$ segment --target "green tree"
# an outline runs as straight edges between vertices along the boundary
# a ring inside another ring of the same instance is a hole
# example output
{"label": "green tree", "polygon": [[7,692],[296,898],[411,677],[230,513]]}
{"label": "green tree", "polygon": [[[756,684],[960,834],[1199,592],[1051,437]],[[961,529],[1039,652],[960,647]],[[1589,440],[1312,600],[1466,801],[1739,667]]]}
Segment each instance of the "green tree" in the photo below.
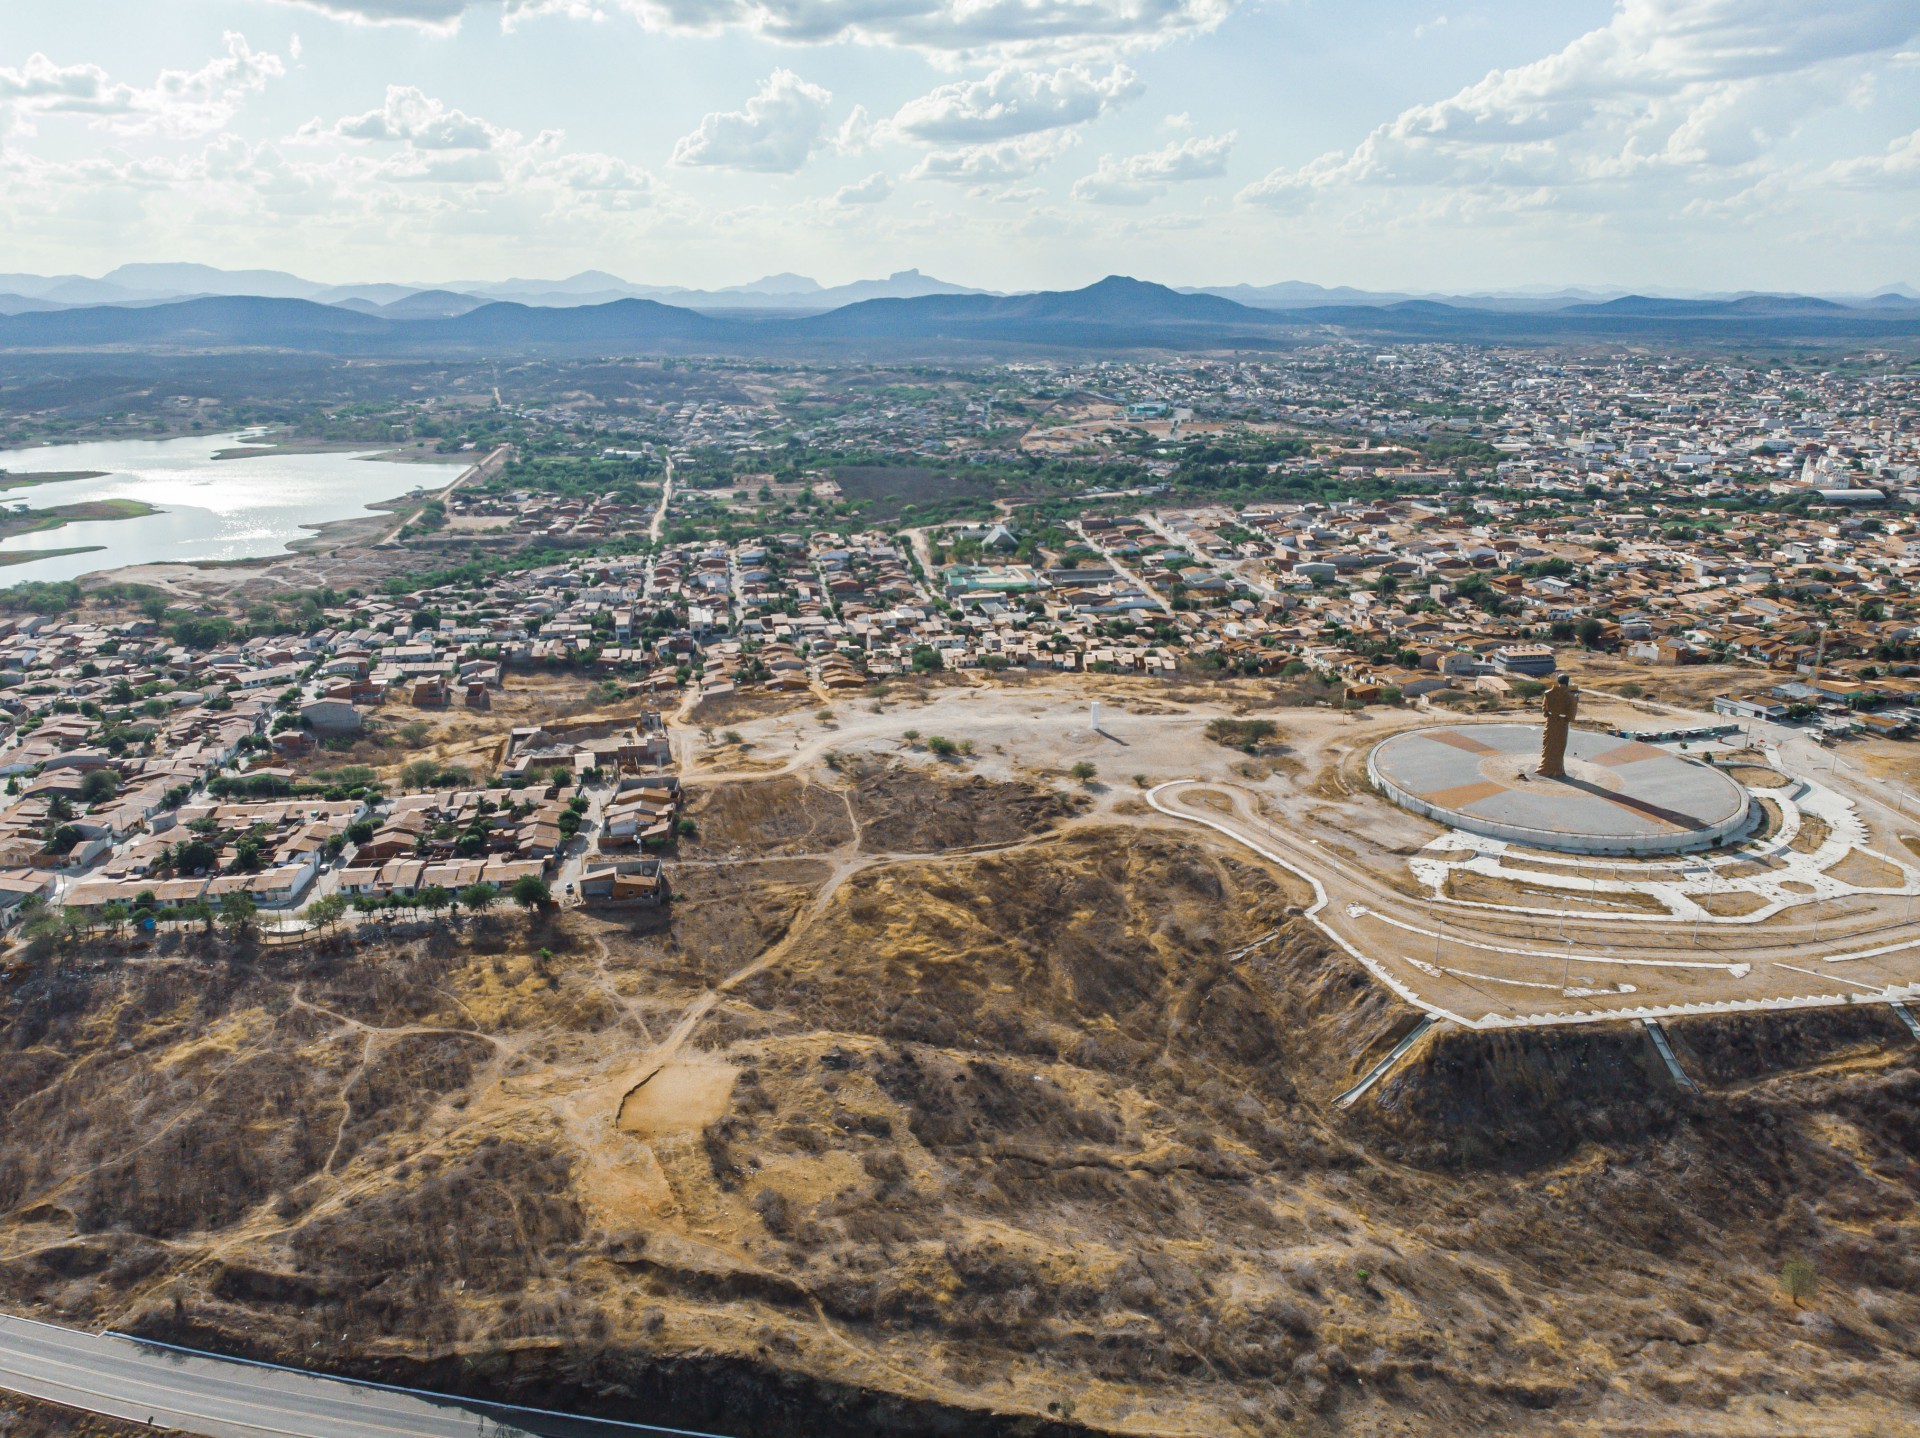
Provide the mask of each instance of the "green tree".
{"label": "green tree", "polygon": [[484,883],[475,883],[462,889],[458,896],[459,904],[472,914],[484,916],[499,900],[500,895],[497,886]]}
{"label": "green tree", "polygon": [[1083,760],[1075,763],[1069,771],[1072,778],[1084,784],[1089,782],[1097,775],[1097,766],[1090,761]]}
{"label": "green tree", "polygon": [[92,913],[84,909],[66,908],[61,911],[63,942],[70,946],[84,942],[91,937],[97,919]]}
{"label": "green tree", "polygon": [[552,902],[550,887],[547,881],[538,875],[526,874],[515,880],[509,892],[512,901],[530,914],[537,909],[546,909]]}
{"label": "green tree", "polygon": [[242,890],[226,894],[221,900],[218,909],[218,921],[221,928],[231,940],[239,941],[256,937],[258,930],[258,906],[250,895]]}
{"label": "green tree", "polygon": [[48,957],[65,936],[64,916],[61,910],[48,904],[36,894],[24,900],[21,931],[28,959],[40,961]]}
{"label": "green tree", "polygon": [[306,906],[305,915],[308,922],[323,930],[331,930],[344,915],[349,905],[348,897],[336,892],[319,897]]}
{"label": "green tree", "polygon": [[1783,1266],[1780,1279],[1783,1292],[1792,1300],[1796,1307],[1803,1307],[1806,1301],[1814,1297],[1818,1284],[1817,1271],[1810,1260],[1802,1256],[1797,1256],[1788,1260]]}

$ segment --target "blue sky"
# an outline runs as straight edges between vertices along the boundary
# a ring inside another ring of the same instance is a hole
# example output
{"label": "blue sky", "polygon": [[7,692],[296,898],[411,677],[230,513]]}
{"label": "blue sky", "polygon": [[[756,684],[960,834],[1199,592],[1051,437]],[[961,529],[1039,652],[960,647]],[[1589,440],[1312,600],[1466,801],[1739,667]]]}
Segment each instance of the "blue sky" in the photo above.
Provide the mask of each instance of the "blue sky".
{"label": "blue sky", "polygon": [[8,0],[0,9],[0,269],[95,273],[132,259],[286,268],[325,281],[487,279],[605,269],[642,283],[721,286],[791,269],[832,284],[912,266],[961,282],[1002,289],[1081,284],[1115,271],[1182,284],[1280,281],[1453,291],[1534,284],[1860,291],[1920,276],[1920,0],[1560,0],[1555,5],[1379,0],[147,0]]}

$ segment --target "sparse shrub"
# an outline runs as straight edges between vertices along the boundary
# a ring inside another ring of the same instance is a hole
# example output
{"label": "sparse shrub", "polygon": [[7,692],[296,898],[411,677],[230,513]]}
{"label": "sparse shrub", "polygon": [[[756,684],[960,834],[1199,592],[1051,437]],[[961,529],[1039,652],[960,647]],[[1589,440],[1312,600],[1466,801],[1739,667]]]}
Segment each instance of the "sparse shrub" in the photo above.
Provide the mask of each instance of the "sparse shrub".
{"label": "sparse shrub", "polygon": [[861,1160],[863,1169],[875,1182],[880,1192],[884,1194],[906,1186],[910,1176],[906,1163],[899,1153],[890,1149],[876,1149],[864,1153]]}
{"label": "sparse shrub", "polygon": [[772,1188],[765,1188],[754,1196],[753,1205],[767,1231],[775,1237],[783,1239],[791,1237],[795,1231],[796,1221],[793,1205],[784,1193]]}
{"label": "sparse shrub", "polygon": [[1817,1292],[1818,1280],[1817,1272],[1812,1262],[1803,1256],[1796,1256],[1786,1261],[1781,1270],[1780,1280],[1783,1293],[1798,1307],[1802,1307]]}
{"label": "sparse shrub", "polygon": [[1205,732],[1208,739],[1220,745],[1252,752],[1260,745],[1279,733],[1278,726],[1272,720],[1219,718],[1209,722]]}

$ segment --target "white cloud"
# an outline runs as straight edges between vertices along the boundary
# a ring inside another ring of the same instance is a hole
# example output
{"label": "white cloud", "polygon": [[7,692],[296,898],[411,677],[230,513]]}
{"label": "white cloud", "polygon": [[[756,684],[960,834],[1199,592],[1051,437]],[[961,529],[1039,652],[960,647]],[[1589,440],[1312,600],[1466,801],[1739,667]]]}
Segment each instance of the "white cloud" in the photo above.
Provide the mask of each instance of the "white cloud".
{"label": "white cloud", "polygon": [[836,133],[833,142],[834,149],[843,154],[858,154],[869,148],[875,140],[875,125],[864,106],[856,105]]}
{"label": "white cloud", "polygon": [[893,182],[884,172],[875,172],[860,182],[842,187],[834,196],[834,204],[841,206],[861,206],[881,203],[893,193]]}
{"label": "white cloud", "polygon": [[273,0],[273,3],[296,5],[344,21],[371,25],[404,24],[448,33],[457,27],[462,16],[474,4],[474,0]]}
{"label": "white cloud", "polygon": [[1491,185],[1521,188],[1614,182],[1641,175],[1731,168],[1758,163],[1823,97],[1838,97],[1848,70],[1869,57],[1893,55],[1920,31],[1920,7],[1911,0],[1855,0],[1843,6],[1816,6],[1797,0],[1619,0],[1611,20],[1537,62],[1495,71],[1446,99],[1409,108],[1348,151],[1334,152],[1304,166],[1278,169],[1241,192],[1245,200],[1283,205],[1340,185]]}
{"label": "white cloud", "polygon": [[355,116],[345,117],[326,127],[315,121],[301,129],[298,138],[306,141],[327,137],[370,142],[403,142],[422,150],[490,150],[516,139],[517,135],[446,105],[413,86],[389,85],[383,107]]}
{"label": "white cloud", "polygon": [[31,113],[122,114],[130,112],[136,92],[130,86],[114,83],[102,68],[92,63],[61,67],[43,54],[34,53],[20,69],[0,68],[0,103],[18,115]]}
{"label": "white cloud", "polygon": [[196,70],[162,70],[147,88],[114,81],[100,66],[92,64],[61,66],[37,52],[19,69],[0,68],[0,113],[16,129],[29,132],[35,116],[80,115],[121,133],[151,133],[189,137],[219,129],[234,116],[246,99],[286,73],[279,56],[253,51],[243,35],[230,31],[224,35],[224,52]]}
{"label": "white cloud", "polygon": [[[467,240],[466,261],[477,262],[503,244],[629,246],[675,210],[648,173],[610,155],[561,153],[551,131],[526,141],[500,130],[506,138],[489,150],[425,150],[408,143],[362,144],[338,141],[293,150],[224,133],[190,152],[166,156],[134,155],[103,146],[74,161],[46,159],[15,149],[0,153],[0,187],[30,220],[41,243],[82,241],[124,253],[128,234],[139,237],[136,254],[190,249],[216,255],[223,246],[266,246],[272,256],[356,252],[406,272],[408,253],[445,257]],[[24,224],[12,230],[16,243],[28,233]]]}
{"label": "white cloud", "polygon": [[1882,154],[1843,159],[1828,166],[1820,177],[1831,184],[1846,188],[1908,187],[1920,182],[1920,129],[1892,140]]}
{"label": "white cloud", "polygon": [[1194,137],[1170,144],[1158,150],[1125,158],[1103,156],[1095,172],[1074,184],[1073,198],[1100,204],[1143,204],[1162,193],[1167,185],[1223,176],[1238,132],[1229,132],[1220,136]]}
{"label": "white cloud", "polygon": [[824,139],[831,93],[783,68],[775,71],[741,111],[708,113],[697,130],[678,141],[671,160],[675,165],[726,168],[771,173],[796,173]]}
{"label": "white cloud", "polygon": [[389,185],[487,188],[491,193],[541,194],[555,204],[586,198],[603,207],[637,209],[653,202],[656,182],[650,173],[616,157],[588,152],[564,153],[562,132],[549,130],[528,139],[519,132],[450,107],[414,86],[390,86],[382,107],[327,124],[316,120],[302,127],[292,139],[301,146],[331,147],[332,157],[314,162],[291,161],[288,168],[310,176],[333,176],[364,190]]}
{"label": "white cloud", "polygon": [[998,143],[931,152],[910,172],[908,179],[930,179],[966,185],[990,185],[1026,178],[1053,161],[1078,141],[1072,131],[1056,131]]}
{"label": "white cloud", "polygon": [[[509,25],[546,14],[597,20],[622,11],[652,30],[706,33],[736,29],[772,41],[793,44],[858,43],[956,55],[1094,53],[1162,44],[1212,31],[1247,0],[503,0],[503,20]],[[490,0],[269,0],[278,4],[297,4],[340,19],[371,24],[405,23],[443,32],[453,30],[468,11],[482,9]]]}
{"label": "white cloud", "polygon": [[945,85],[902,106],[889,123],[890,133],[908,139],[938,144],[978,144],[1087,123],[1144,92],[1144,87],[1131,69],[1117,64],[1104,76],[1082,64],[1047,72],[1001,67],[982,79]]}

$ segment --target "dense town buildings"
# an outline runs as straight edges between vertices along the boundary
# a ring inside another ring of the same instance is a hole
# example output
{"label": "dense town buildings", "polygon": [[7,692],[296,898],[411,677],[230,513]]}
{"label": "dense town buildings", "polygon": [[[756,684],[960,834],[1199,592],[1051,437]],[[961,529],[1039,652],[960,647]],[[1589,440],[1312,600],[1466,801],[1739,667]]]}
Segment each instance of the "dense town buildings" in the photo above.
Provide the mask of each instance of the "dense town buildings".
{"label": "dense town buildings", "polygon": [[[781,386],[741,384],[741,366],[721,367],[733,400],[682,399],[640,416],[579,397],[450,411],[435,428],[411,400],[394,422],[503,460],[417,508],[392,543],[394,576],[378,587],[317,595],[299,625],[256,627],[154,594],[120,618],[26,611],[0,617],[1,907],[207,915],[230,894],[290,912],[335,895],[367,904],[511,888],[527,877],[580,897],[654,900],[665,890],[656,856],[674,840],[679,785],[657,710],[745,693],[811,693],[823,704],[901,676],[942,672],[1272,676],[1299,685],[1304,702],[1497,708],[1583,656],[1650,671],[1707,662],[1745,666],[1722,703],[1900,738],[1919,721],[1920,446],[1912,371],[1867,360],[1815,366],[1431,347],[1397,352],[1345,345],[1270,359],[1024,364],[940,375],[776,374]],[[515,729],[480,769],[409,765],[401,793],[327,757],[383,713],[487,712],[515,673],[575,671],[656,717],[567,736]]]}

